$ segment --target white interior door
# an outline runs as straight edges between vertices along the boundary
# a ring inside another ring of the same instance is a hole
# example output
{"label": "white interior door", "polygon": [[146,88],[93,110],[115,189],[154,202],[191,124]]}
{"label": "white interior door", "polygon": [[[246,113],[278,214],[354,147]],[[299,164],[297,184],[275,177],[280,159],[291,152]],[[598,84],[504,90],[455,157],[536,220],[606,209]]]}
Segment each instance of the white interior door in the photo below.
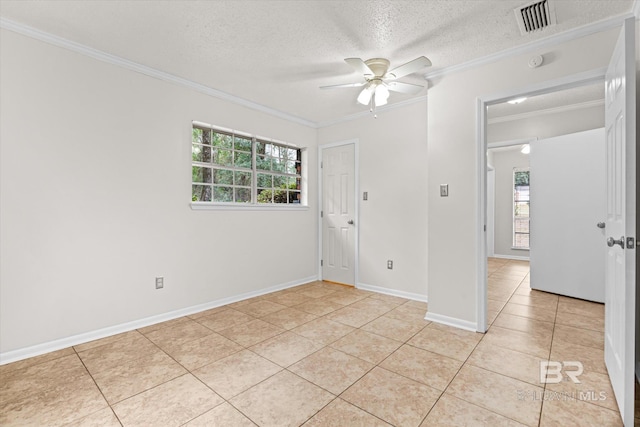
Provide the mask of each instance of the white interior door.
{"label": "white interior door", "polygon": [[530,161],[530,218],[530,248],[531,288],[563,295],[603,303],[605,299],[605,266],[603,261],[606,250],[604,230],[596,225],[605,220],[606,199],[605,132],[602,128],[539,140],[531,144]]}
{"label": "white interior door", "polygon": [[635,130],[635,27],[634,17],[625,21],[606,74],[605,111],[607,182],[607,203],[606,234],[609,240],[606,259],[605,342],[605,361],[619,409],[625,426],[632,426],[634,422],[634,362],[635,340],[635,248],[627,245],[626,238],[635,238],[636,205]]}
{"label": "white interior door", "polygon": [[355,285],[355,237],[356,233],[355,166],[355,144],[347,144],[329,148],[322,149],[322,266],[322,276],[323,280],[350,285]]}

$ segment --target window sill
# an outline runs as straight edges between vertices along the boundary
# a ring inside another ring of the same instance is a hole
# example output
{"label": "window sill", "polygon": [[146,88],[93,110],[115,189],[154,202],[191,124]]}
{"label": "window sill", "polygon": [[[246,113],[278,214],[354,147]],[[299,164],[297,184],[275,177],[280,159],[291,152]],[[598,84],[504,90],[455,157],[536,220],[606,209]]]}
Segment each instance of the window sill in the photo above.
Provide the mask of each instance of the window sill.
{"label": "window sill", "polygon": [[515,247],[511,247],[512,250],[528,251],[531,249],[529,248]]}
{"label": "window sill", "polygon": [[306,205],[296,205],[274,204],[234,204],[218,203],[196,202],[191,202],[190,205],[192,210],[217,210],[240,211],[306,211],[310,208]]}

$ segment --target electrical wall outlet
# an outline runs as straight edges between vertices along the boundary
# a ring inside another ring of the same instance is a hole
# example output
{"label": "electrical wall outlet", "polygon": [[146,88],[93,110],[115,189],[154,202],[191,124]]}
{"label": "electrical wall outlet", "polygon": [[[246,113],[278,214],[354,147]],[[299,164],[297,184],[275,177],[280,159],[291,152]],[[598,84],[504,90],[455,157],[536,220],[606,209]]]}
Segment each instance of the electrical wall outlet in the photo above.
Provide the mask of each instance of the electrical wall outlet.
{"label": "electrical wall outlet", "polygon": [[448,197],[449,193],[448,188],[448,184],[441,184],[440,187],[440,196],[443,197]]}
{"label": "electrical wall outlet", "polygon": [[387,263],[387,268],[391,270],[392,268],[393,270],[393,262],[392,260],[388,260]]}
{"label": "electrical wall outlet", "polygon": [[155,288],[158,289],[162,289],[164,286],[164,278],[162,277],[156,277],[155,280]]}
{"label": "electrical wall outlet", "polygon": [[363,200],[366,201],[368,200],[368,192],[364,191],[366,192],[363,192]]}

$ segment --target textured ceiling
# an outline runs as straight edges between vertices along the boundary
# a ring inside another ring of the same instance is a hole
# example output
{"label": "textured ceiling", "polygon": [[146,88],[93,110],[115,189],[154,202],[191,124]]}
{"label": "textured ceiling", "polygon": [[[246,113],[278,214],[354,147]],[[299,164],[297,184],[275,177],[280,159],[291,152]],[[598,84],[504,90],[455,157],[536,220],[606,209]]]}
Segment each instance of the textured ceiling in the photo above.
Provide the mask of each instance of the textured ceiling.
{"label": "textured ceiling", "polygon": [[[422,74],[459,64],[606,18],[630,12],[634,0],[555,0],[557,25],[540,32],[524,36],[520,34],[513,9],[528,2],[519,0],[451,0],[399,1],[395,0],[287,1],[251,0],[215,1],[56,1],[0,0],[0,17],[145,65],[313,122],[326,122],[364,111],[368,108],[355,103],[359,88],[323,91],[318,86],[354,82],[360,78],[342,59],[349,57],[386,57],[394,68],[423,54],[431,59],[433,67],[400,80],[424,85]],[[410,95],[392,93],[389,104],[410,99]],[[417,96],[427,95],[425,90]]]}

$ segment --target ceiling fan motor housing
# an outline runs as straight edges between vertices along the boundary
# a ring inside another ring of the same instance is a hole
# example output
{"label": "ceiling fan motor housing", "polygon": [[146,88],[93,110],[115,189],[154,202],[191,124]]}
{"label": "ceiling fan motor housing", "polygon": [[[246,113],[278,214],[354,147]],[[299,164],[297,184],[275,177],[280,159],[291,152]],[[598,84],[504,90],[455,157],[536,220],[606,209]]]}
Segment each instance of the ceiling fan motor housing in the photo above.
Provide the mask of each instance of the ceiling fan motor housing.
{"label": "ceiling fan motor housing", "polygon": [[381,58],[371,58],[373,59],[366,60],[365,63],[371,70],[375,75],[371,77],[376,77],[381,78],[386,74],[389,67],[390,63],[387,59]]}

